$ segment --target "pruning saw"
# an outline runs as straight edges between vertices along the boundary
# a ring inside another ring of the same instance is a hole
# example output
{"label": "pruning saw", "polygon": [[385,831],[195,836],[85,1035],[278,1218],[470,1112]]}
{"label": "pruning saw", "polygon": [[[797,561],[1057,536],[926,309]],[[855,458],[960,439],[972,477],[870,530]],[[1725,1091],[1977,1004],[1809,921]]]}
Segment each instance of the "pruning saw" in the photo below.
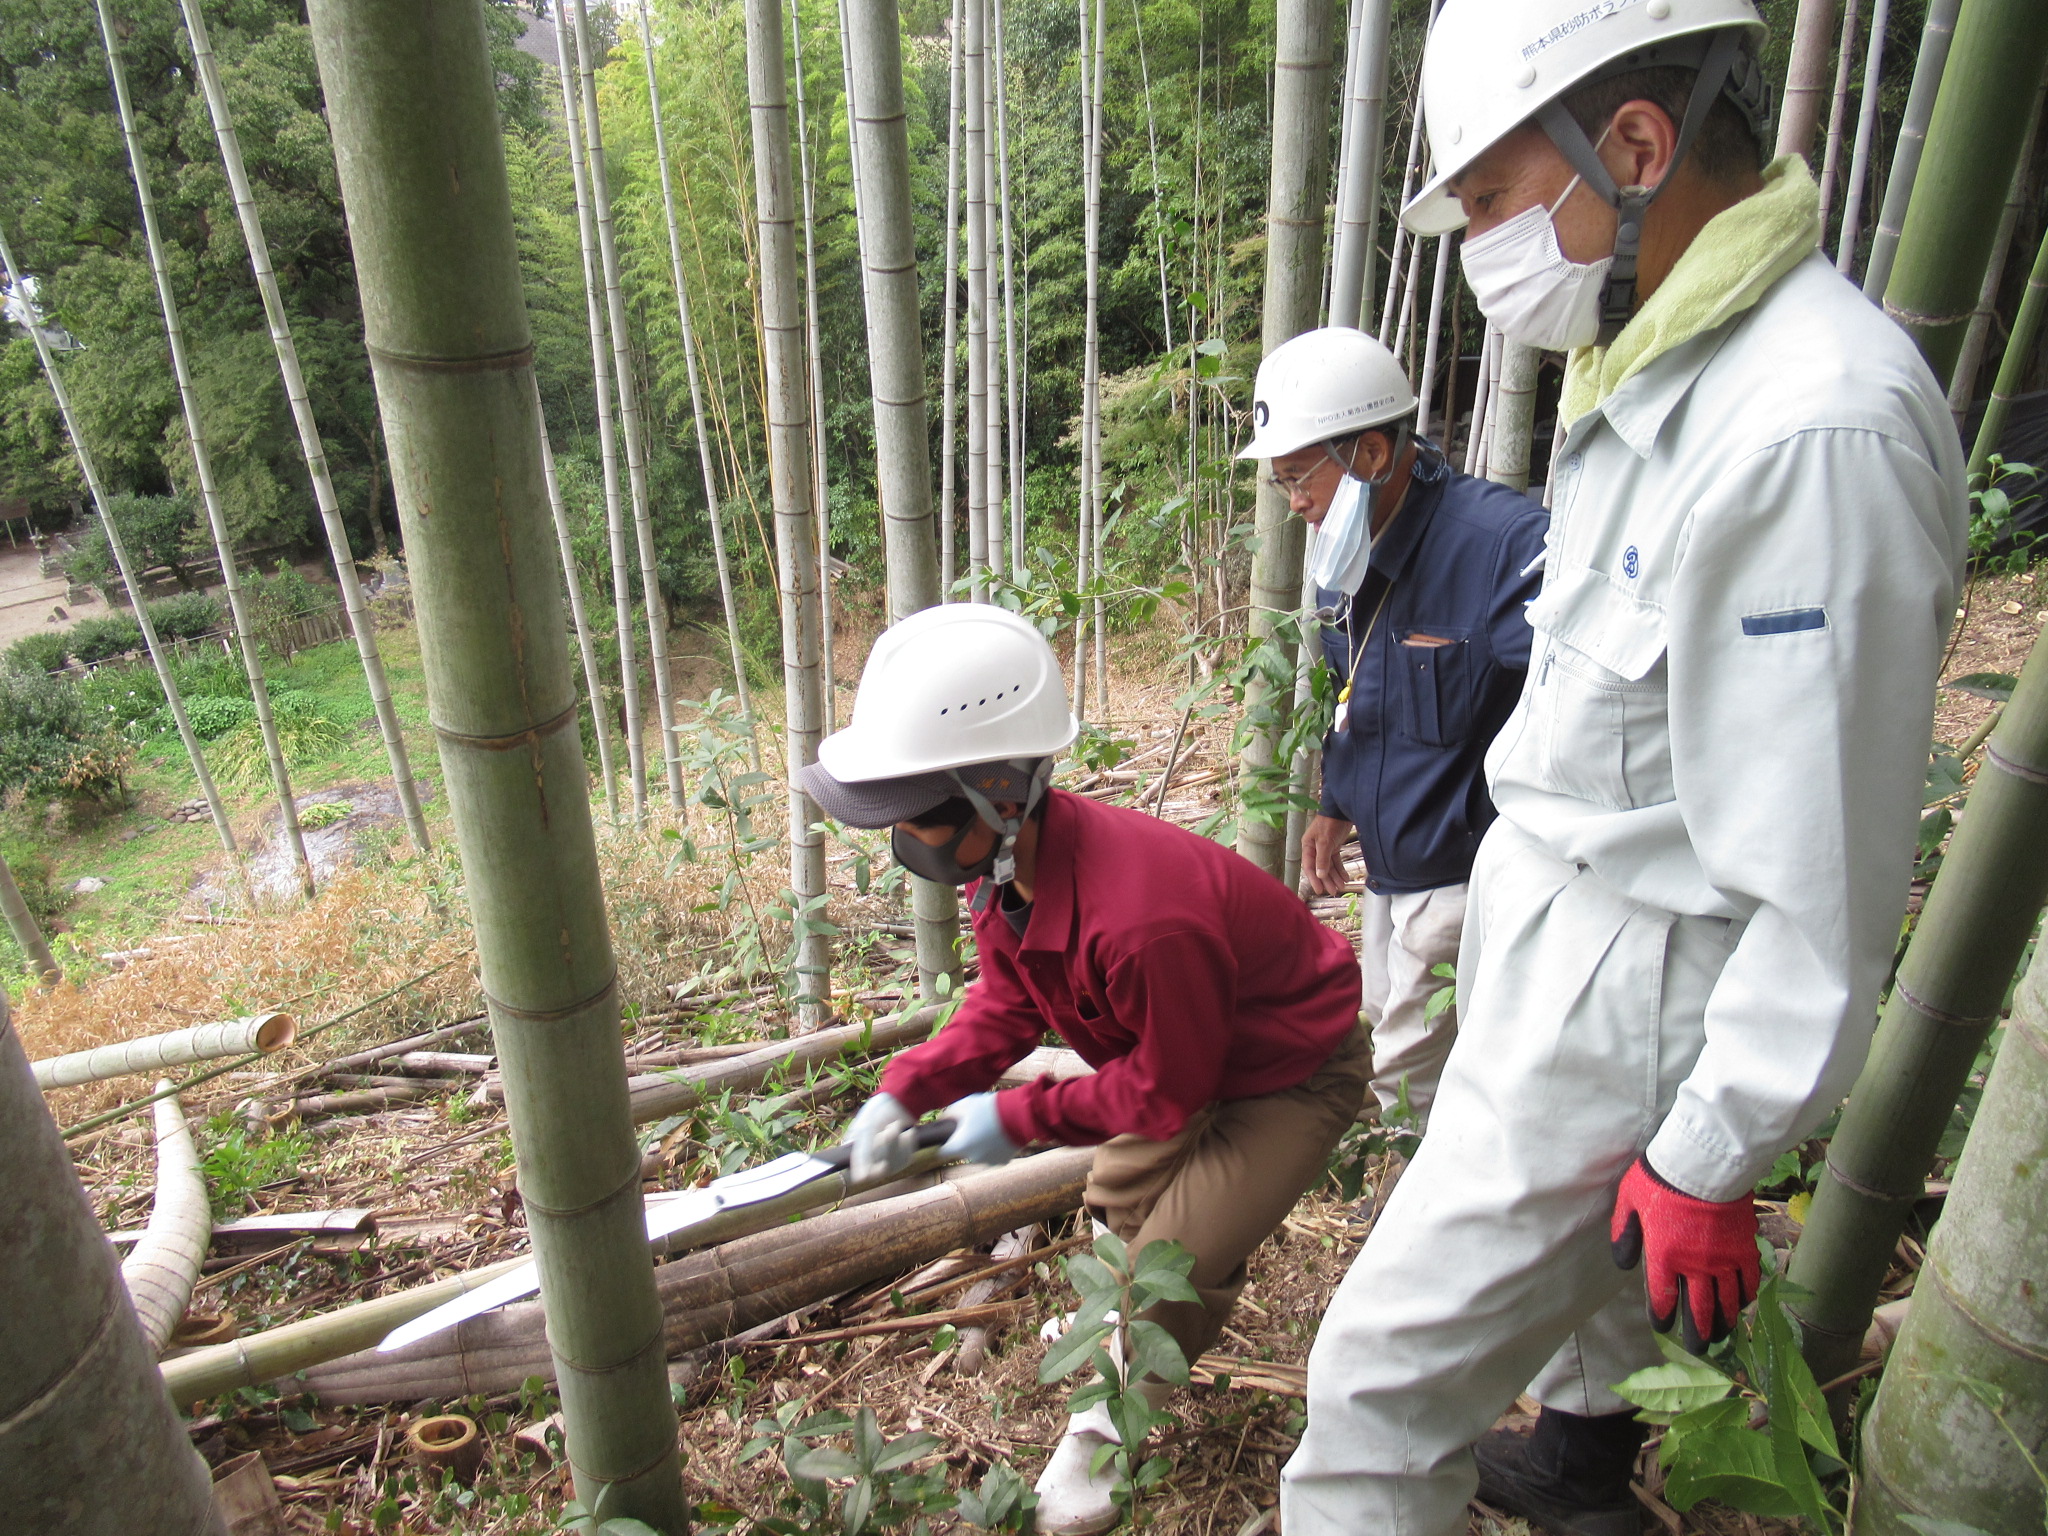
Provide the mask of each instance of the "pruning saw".
{"label": "pruning saw", "polygon": [[[695,1189],[649,1197],[645,1215],[647,1237],[650,1243],[684,1234],[726,1212],[768,1202],[826,1177],[847,1173],[851,1160],[850,1142],[819,1151],[791,1153],[755,1168],[744,1169]],[[540,1286],[536,1262],[530,1260],[391,1331],[377,1349],[389,1353],[536,1292]],[[915,1147],[920,1150],[941,1146],[956,1128],[953,1119],[942,1119],[916,1126]]]}

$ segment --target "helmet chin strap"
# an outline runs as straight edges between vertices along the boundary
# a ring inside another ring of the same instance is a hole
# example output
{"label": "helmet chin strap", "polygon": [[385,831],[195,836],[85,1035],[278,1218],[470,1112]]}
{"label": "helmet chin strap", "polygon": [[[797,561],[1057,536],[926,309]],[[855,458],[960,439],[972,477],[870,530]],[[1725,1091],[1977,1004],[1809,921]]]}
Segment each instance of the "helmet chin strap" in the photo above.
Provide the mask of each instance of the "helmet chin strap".
{"label": "helmet chin strap", "polygon": [[1562,100],[1551,100],[1534,115],[1539,124],[1586,185],[1618,213],[1612,263],[1601,292],[1598,346],[1609,346],[1631,317],[1637,304],[1640,245],[1648,208],[1665,188],[1704,125],[1709,110],[1726,85],[1759,133],[1769,110],[1769,87],[1756,66],[1742,51],[1742,34],[1725,28],[1694,49],[1684,47],[1698,39],[1681,39],[1667,47],[1647,50],[1626,62],[1628,69],[1698,62],[1696,77],[1665,175],[1656,186],[1619,186]]}
{"label": "helmet chin strap", "polygon": [[979,912],[987,906],[996,887],[1008,884],[1015,879],[1014,845],[1023,825],[1042,798],[1053,770],[1053,757],[1040,758],[1034,768],[1024,803],[1015,817],[1004,817],[982,792],[965,782],[956,771],[951,776],[985,823],[1000,836],[989,880],[984,881],[972,904],[972,910]]}

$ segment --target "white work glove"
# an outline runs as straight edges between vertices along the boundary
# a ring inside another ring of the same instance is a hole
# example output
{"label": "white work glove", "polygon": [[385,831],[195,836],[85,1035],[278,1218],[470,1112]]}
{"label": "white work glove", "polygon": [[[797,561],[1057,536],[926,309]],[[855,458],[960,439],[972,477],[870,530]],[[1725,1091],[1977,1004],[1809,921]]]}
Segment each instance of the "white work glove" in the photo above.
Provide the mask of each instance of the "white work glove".
{"label": "white work glove", "polygon": [[995,1092],[983,1092],[958,1100],[944,1114],[956,1122],[954,1131],[941,1148],[941,1155],[977,1164],[1000,1165],[1013,1159],[1022,1148],[1008,1137],[997,1109]]}
{"label": "white work glove", "polygon": [[860,1109],[849,1126],[847,1140],[851,1148],[849,1176],[854,1184],[892,1176],[906,1168],[915,1151],[915,1119],[896,1098],[886,1092],[873,1095]]}

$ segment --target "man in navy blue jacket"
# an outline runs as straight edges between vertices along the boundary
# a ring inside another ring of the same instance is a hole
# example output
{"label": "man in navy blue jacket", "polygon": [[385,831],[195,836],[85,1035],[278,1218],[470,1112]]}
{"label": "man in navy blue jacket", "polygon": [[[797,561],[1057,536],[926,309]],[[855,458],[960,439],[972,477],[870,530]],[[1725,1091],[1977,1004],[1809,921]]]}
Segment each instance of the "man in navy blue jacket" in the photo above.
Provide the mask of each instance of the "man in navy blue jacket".
{"label": "man in navy blue jacket", "polygon": [[1487,749],[1514,706],[1528,669],[1531,633],[1522,608],[1538,592],[1547,515],[1536,502],[1510,488],[1454,471],[1434,446],[1411,435],[1416,400],[1392,354],[1363,332],[1334,326],[1295,337],[1263,360],[1255,387],[1255,436],[1241,457],[1270,459],[1272,480],[1317,533],[1309,564],[1318,587],[1326,661],[1339,682],[1339,704],[1324,746],[1321,803],[1302,840],[1303,875],[1318,894],[1340,894],[1348,888],[1341,851],[1356,829],[1367,873],[1361,905],[1364,1008],[1373,1031],[1374,1091],[1384,1114],[1401,1106],[1423,1121],[1455,1033],[1455,1009],[1428,1010],[1458,952],[1473,856],[1494,814],[1482,770]]}

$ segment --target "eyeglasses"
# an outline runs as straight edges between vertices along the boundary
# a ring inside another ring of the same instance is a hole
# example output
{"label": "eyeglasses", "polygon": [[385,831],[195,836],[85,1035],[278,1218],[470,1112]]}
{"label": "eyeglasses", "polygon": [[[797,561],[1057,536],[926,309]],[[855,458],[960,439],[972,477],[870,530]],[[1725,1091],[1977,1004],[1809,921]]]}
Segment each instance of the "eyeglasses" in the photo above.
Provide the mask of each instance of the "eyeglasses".
{"label": "eyeglasses", "polygon": [[[1324,456],[1307,470],[1296,476],[1266,475],[1263,484],[1291,498],[1316,476],[1333,464],[1341,470],[1346,469],[1346,460],[1339,457],[1329,441],[1320,445]],[[1343,440],[1347,450],[1354,448],[1361,432]]]}

